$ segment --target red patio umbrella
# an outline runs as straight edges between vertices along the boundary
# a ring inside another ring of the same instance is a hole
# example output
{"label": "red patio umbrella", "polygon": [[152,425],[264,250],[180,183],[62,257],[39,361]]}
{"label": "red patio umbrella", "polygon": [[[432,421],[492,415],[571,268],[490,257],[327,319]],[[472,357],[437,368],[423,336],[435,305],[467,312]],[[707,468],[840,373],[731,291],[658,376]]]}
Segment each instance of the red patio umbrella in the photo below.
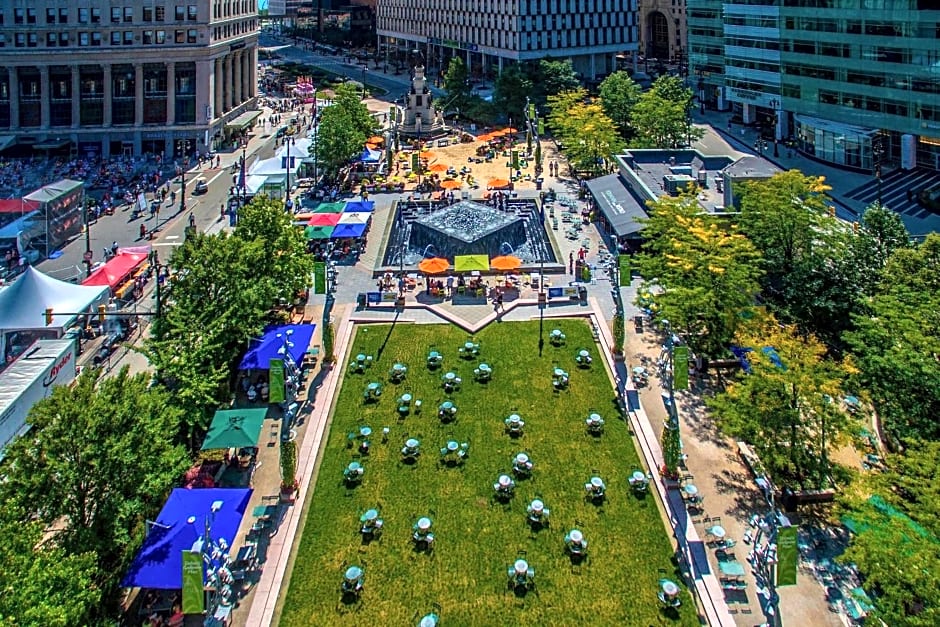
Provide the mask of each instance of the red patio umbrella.
{"label": "red patio umbrella", "polygon": [[336,226],[343,214],[341,213],[320,213],[318,214],[313,214],[308,222],[308,226]]}

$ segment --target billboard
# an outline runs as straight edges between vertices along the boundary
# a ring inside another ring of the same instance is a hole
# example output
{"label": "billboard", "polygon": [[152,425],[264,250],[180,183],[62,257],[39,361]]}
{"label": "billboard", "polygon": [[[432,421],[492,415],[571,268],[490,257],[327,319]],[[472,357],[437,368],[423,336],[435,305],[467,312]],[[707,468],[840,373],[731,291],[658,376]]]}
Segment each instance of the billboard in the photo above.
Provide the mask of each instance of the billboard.
{"label": "billboard", "polygon": [[37,249],[41,250],[45,257],[81,232],[83,221],[84,183],[68,179],[63,179],[55,183],[43,187],[24,197],[24,200],[38,203],[40,214],[45,227],[45,232],[40,241],[34,243]]}

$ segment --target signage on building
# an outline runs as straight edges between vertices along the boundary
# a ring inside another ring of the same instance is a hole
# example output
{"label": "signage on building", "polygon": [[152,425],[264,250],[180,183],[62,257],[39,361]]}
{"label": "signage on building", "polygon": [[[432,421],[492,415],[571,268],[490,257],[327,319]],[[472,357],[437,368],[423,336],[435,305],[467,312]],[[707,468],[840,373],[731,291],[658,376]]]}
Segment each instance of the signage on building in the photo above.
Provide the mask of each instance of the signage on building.
{"label": "signage on building", "polygon": [[733,97],[739,100],[756,101],[760,98],[760,94],[753,91],[736,88],[731,88],[730,91]]}
{"label": "signage on building", "polygon": [[242,42],[237,42],[230,45],[230,51],[233,51],[245,48],[246,44],[244,41],[240,41]]}

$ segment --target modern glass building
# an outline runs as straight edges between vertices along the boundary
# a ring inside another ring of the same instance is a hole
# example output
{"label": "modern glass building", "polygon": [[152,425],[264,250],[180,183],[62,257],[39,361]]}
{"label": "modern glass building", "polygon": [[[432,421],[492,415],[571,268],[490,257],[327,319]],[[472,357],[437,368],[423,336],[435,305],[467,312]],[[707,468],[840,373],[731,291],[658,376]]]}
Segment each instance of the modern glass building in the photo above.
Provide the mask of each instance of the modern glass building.
{"label": "modern glass building", "polygon": [[[709,86],[723,97],[709,100],[721,109],[730,106],[740,111],[745,122],[776,121],[776,139],[793,138],[802,152],[820,160],[849,168],[871,171],[883,160],[891,160],[907,168],[919,165],[940,169],[940,4],[935,0],[730,0],[721,4],[721,19],[724,38],[724,75]],[[701,37],[693,29],[699,11],[712,16],[715,2],[688,0],[692,72],[714,68],[713,58],[694,54],[714,42],[714,37]]]}

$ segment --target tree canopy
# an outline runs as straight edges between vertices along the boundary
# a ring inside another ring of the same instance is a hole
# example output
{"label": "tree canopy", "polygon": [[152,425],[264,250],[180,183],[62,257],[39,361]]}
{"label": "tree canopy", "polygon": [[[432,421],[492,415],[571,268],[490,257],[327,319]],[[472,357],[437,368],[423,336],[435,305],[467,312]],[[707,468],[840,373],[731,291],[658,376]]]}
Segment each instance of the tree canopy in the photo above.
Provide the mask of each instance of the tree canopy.
{"label": "tree canopy", "polygon": [[443,87],[447,94],[446,99],[450,107],[465,109],[470,100],[470,95],[469,74],[462,58],[458,56],[453,56],[450,61],[446,72],[444,76]]}
{"label": "tree canopy", "polygon": [[494,84],[495,89],[494,101],[498,109],[512,119],[522,121],[526,102],[526,97],[531,94],[533,87],[533,82],[519,65],[508,65],[497,77]]}
{"label": "tree canopy", "polygon": [[603,172],[610,157],[622,149],[624,144],[617,132],[612,120],[606,116],[598,103],[586,103],[587,95],[583,88],[548,97],[550,111],[548,122],[555,135],[563,145],[565,154],[569,162],[576,170],[596,175]]}
{"label": "tree canopy", "polygon": [[692,90],[684,86],[680,78],[671,76],[663,76],[656,80],[651,89],[642,94],[631,110],[630,123],[635,132],[634,146],[640,148],[678,148],[699,140],[704,134],[704,130],[691,124],[690,113],[693,95]]}
{"label": "tree canopy", "polygon": [[629,74],[623,71],[618,71],[609,75],[600,85],[599,91],[600,99],[604,112],[616,125],[622,137],[629,137],[633,135],[633,130],[631,126],[631,117],[633,109],[642,95],[642,91],[639,85],[633,81]]}
{"label": "tree canopy", "polygon": [[700,207],[693,188],[677,197],[664,196],[649,204],[650,216],[645,222],[644,236],[647,242],[636,262],[646,280],[643,290],[648,291],[658,310],[658,316],[669,320],[674,331],[683,337],[693,351],[701,356],[714,358],[723,355],[743,318],[740,314],[752,308],[759,288],[759,254],[751,243],[734,226],[724,223]]}
{"label": "tree canopy", "polygon": [[360,154],[366,141],[376,129],[376,123],[364,103],[360,100],[357,89],[351,83],[345,83],[337,87],[333,105],[325,108],[322,113],[317,133],[317,159],[325,168],[328,173],[335,176],[340,169]]}

